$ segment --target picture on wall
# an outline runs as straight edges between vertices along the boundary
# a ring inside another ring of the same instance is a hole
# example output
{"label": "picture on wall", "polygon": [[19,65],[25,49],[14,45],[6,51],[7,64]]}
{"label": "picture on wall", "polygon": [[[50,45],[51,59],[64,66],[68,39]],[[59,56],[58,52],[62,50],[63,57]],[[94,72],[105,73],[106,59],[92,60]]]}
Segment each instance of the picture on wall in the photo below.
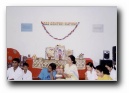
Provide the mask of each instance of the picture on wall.
{"label": "picture on wall", "polygon": [[53,47],[47,47],[45,51],[45,53],[46,57],[44,58],[49,59],[54,59],[55,52],[55,48]]}
{"label": "picture on wall", "polygon": [[21,23],[21,32],[32,32],[32,25],[33,27],[32,23]]}
{"label": "picture on wall", "polygon": [[55,48],[55,60],[64,60],[65,58],[65,46],[63,46],[57,45]]}
{"label": "picture on wall", "polygon": [[73,50],[68,49],[68,50],[65,51],[65,55],[66,53],[65,58],[67,61],[67,57],[71,55],[73,55]]}

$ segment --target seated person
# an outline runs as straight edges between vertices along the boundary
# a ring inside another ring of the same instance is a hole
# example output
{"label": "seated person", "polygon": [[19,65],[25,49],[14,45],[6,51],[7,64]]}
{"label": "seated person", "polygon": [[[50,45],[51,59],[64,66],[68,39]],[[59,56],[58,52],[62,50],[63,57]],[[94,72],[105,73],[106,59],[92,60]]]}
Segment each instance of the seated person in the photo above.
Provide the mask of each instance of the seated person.
{"label": "seated person", "polygon": [[64,72],[63,75],[66,79],[67,80],[79,80],[78,70],[76,64],[75,57],[73,55],[69,55],[71,56],[68,56],[67,61],[67,63],[64,68]]}
{"label": "seated person", "polygon": [[107,63],[106,62],[105,67],[109,70],[110,76],[113,80],[116,80],[116,75],[117,77],[116,72],[117,71],[113,68],[113,64],[111,63]]}
{"label": "seated person", "polygon": [[88,80],[97,80],[98,77],[97,76],[95,68],[92,62],[88,62],[86,65],[87,70],[85,74],[85,79]]}
{"label": "seated person", "polygon": [[40,80],[55,80],[56,70],[56,64],[54,63],[50,63],[52,64],[49,64],[48,68],[43,68],[40,73],[38,77]]}
{"label": "seated person", "polygon": [[110,74],[108,70],[105,66],[98,65],[97,67],[96,65],[96,71],[98,78],[97,80],[112,80],[112,77],[111,79]]}
{"label": "seated person", "polygon": [[12,66],[14,67],[8,68],[7,73],[7,79],[10,80],[22,80],[22,70],[19,66],[20,61],[19,58],[14,58],[12,61]]}
{"label": "seated person", "polygon": [[32,80],[32,75],[31,71],[28,70],[29,64],[27,63],[23,63],[23,74],[22,79],[25,80]]}

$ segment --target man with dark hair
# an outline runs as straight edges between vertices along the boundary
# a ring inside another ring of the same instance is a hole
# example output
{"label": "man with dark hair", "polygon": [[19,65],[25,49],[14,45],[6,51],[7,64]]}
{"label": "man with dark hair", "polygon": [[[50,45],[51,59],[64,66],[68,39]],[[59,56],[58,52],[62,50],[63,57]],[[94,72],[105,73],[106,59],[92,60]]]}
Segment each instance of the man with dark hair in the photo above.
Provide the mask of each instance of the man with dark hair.
{"label": "man with dark hair", "polygon": [[12,66],[14,67],[8,68],[7,73],[7,79],[10,80],[22,80],[22,70],[19,66],[20,61],[19,58],[14,58],[12,61]]}
{"label": "man with dark hair", "polygon": [[56,64],[54,63],[50,63],[52,64],[49,64],[48,68],[43,68],[38,77],[40,80],[54,80],[55,79],[56,71]]}
{"label": "man with dark hair", "polygon": [[29,64],[27,63],[23,63],[23,74],[22,79],[25,80],[32,80],[32,75],[31,71],[28,70]]}

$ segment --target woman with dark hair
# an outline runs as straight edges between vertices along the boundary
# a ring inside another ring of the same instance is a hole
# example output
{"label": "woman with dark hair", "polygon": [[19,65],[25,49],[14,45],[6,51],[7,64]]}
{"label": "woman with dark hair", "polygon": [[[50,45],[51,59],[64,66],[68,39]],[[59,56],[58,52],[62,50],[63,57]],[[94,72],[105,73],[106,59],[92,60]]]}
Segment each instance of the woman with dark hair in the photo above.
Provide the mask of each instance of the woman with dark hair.
{"label": "woman with dark hair", "polygon": [[113,64],[109,62],[110,63],[106,63],[105,66],[109,71],[110,75],[110,77],[114,80],[116,80],[116,75],[117,77],[115,68],[113,68]]}
{"label": "woman with dark hair", "polygon": [[110,74],[107,68],[103,66],[99,65],[97,66],[96,67],[96,71],[98,78],[97,80],[112,80],[112,77],[111,79]]}
{"label": "woman with dark hair", "polygon": [[95,68],[92,62],[88,62],[86,65],[87,70],[85,74],[85,79],[88,80],[97,80],[97,78],[98,78],[96,73]]}
{"label": "woman with dark hair", "polygon": [[75,57],[73,55],[69,55],[71,56],[68,56],[67,61],[67,63],[64,68],[64,72],[63,75],[66,79],[71,80],[78,80],[79,79],[77,66],[76,65]]}

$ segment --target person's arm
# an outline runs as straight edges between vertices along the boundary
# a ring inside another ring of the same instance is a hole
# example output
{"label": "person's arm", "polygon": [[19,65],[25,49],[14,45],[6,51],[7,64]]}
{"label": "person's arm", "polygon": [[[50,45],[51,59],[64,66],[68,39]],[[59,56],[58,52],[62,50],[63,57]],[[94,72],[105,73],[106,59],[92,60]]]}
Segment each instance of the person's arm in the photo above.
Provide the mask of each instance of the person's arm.
{"label": "person's arm", "polygon": [[78,70],[76,65],[73,65],[71,71],[71,77],[74,79],[78,80],[79,79]]}
{"label": "person's arm", "polygon": [[19,71],[16,76],[12,79],[10,80],[22,80],[22,76],[23,76],[22,70],[19,70]]}
{"label": "person's arm", "polygon": [[99,79],[98,78],[96,71],[96,69],[94,74],[95,76],[95,80]]}
{"label": "person's arm", "polygon": [[33,73],[29,72],[27,80],[32,80],[32,74]]}
{"label": "person's arm", "polygon": [[67,67],[67,63],[64,67],[64,69],[62,73],[63,77],[66,78],[70,78],[71,76],[67,74],[66,70],[69,69]]}
{"label": "person's arm", "polygon": [[50,74],[50,79],[53,80],[54,80],[53,71],[51,71]]}
{"label": "person's arm", "polygon": [[85,74],[85,80],[88,80],[87,75],[87,71]]}
{"label": "person's arm", "polygon": [[44,69],[42,69],[38,77],[39,80],[42,80],[44,73]]}
{"label": "person's arm", "polygon": [[116,78],[117,74],[116,76],[116,72],[117,71],[113,70],[113,73],[110,73],[110,77],[114,80],[118,79]]}
{"label": "person's arm", "polygon": [[62,73],[63,77],[66,78],[71,78],[72,75],[66,74],[67,73]]}
{"label": "person's arm", "polygon": [[9,77],[11,72],[11,68],[8,68],[7,71],[7,79],[10,80],[14,80],[14,78],[11,78]]}
{"label": "person's arm", "polygon": [[54,71],[50,72],[50,78],[51,80],[55,80],[56,78],[56,74],[57,74],[56,70],[52,70]]}
{"label": "person's arm", "polygon": [[9,67],[7,70],[7,80],[9,76]]}
{"label": "person's arm", "polygon": [[30,80],[32,80],[32,73],[30,73],[29,81]]}

